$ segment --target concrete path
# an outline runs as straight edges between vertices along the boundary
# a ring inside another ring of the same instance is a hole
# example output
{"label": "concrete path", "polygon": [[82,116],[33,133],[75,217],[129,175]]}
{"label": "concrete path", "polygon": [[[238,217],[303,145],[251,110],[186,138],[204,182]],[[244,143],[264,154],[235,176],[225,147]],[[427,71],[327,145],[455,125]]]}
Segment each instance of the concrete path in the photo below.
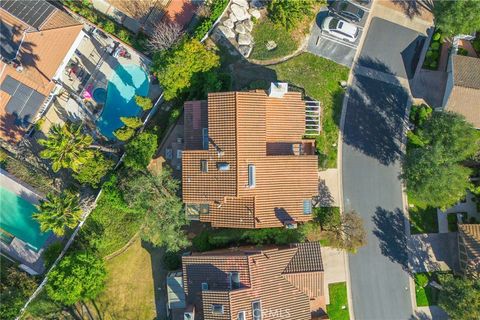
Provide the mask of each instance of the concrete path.
{"label": "concrete path", "polygon": [[320,206],[328,207],[331,206],[338,207],[340,206],[339,173],[338,169],[333,168],[318,172],[319,178],[319,197],[318,201]]}
{"label": "concrete path", "polygon": [[344,251],[328,247],[321,247],[322,258],[324,269],[324,283],[325,301],[327,305],[330,303],[328,285],[332,283],[345,282],[346,280],[346,264],[345,253]]}
{"label": "concrete path", "polygon": [[441,233],[447,233],[449,232],[448,227],[448,223],[447,214],[443,213],[441,210],[437,209],[437,214],[438,228],[438,232]]}

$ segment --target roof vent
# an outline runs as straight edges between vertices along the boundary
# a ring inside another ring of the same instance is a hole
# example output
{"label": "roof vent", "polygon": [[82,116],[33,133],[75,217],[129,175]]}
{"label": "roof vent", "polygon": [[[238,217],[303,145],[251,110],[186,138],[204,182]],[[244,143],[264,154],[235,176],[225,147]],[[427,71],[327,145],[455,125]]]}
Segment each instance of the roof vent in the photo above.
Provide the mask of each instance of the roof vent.
{"label": "roof vent", "polygon": [[283,98],[283,97],[288,91],[288,83],[276,82],[272,82],[270,86],[269,91],[268,93],[269,97],[278,98]]}

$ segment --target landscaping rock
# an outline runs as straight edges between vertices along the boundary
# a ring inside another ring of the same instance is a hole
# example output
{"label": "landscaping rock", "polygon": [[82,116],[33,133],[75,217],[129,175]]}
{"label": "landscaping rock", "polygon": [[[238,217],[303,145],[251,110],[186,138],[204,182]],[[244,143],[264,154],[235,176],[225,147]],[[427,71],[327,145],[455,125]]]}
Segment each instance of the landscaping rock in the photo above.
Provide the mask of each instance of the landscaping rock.
{"label": "landscaping rock", "polygon": [[232,29],[229,28],[221,25],[217,28],[226,36],[224,37],[231,38],[235,38],[235,34]]}
{"label": "landscaping rock", "polygon": [[[236,27],[235,28],[235,32],[240,34],[244,34],[248,32],[247,31],[244,25],[242,24],[244,23],[237,23]],[[248,21],[247,19],[246,21]]]}
{"label": "landscaping rock", "polygon": [[247,0],[232,0],[232,3],[237,4],[242,7],[246,8],[247,10],[249,7],[249,5]]}
{"label": "landscaping rock", "polygon": [[246,8],[242,7],[237,4],[233,3],[230,8],[233,14],[234,14],[238,21],[242,21],[247,19],[251,16],[250,15],[247,11]]}
{"label": "landscaping rock", "polygon": [[276,42],[272,40],[268,41],[267,41],[266,45],[266,49],[269,51],[270,51],[276,48],[277,46]]}
{"label": "landscaping rock", "polygon": [[229,19],[233,22],[237,22],[238,20],[236,17],[233,13],[230,13],[228,17],[228,19]]}
{"label": "landscaping rock", "polygon": [[259,19],[261,16],[261,14],[259,10],[252,8],[248,10],[248,13],[253,17],[257,19]]}
{"label": "landscaping rock", "polygon": [[251,46],[241,45],[240,47],[239,45],[239,50],[240,54],[246,58],[248,58],[250,55],[253,48],[253,46]]}
{"label": "landscaping rock", "polygon": [[252,44],[253,38],[250,33],[245,33],[247,34],[239,34],[237,38],[237,43],[238,41],[239,46],[249,46]]}
{"label": "landscaping rock", "polygon": [[228,19],[227,19],[223,21],[223,25],[227,27],[228,28],[233,29],[234,27],[234,22],[232,20]]}
{"label": "landscaping rock", "polygon": [[252,21],[250,20],[244,20],[242,23],[246,30],[250,32],[253,30],[253,26],[254,26]]}

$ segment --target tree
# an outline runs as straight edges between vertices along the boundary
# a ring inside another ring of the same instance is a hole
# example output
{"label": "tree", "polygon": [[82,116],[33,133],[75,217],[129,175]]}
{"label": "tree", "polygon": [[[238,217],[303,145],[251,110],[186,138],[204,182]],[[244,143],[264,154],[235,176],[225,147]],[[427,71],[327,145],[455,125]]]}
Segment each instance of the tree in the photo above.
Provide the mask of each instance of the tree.
{"label": "tree", "polygon": [[175,45],[183,33],[182,29],[176,22],[163,21],[156,25],[147,43],[147,48],[150,53],[154,53],[157,51],[161,51],[166,50],[170,48]]}
{"label": "tree", "polygon": [[196,73],[205,72],[220,65],[220,60],[218,55],[211,51],[207,50],[205,46],[195,39],[191,39],[182,42],[172,50],[157,53],[154,57],[154,63],[152,68],[164,90],[164,100],[171,100],[176,97],[190,87],[192,83],[192,78]]}
{"label": "tree", "polygon": [[88,150],[94,139],[90,136],[82,133],[82,124],[65,123],[63,126],[56,124],[52,126],[46,139],[38,139],[39,144],[46,148],[40,152],[40,156],[45,159],[50,159],[52,162],[52,171],[57,172],[63,168],[71,168],[74,172],[78,172],[82,165],[86,164],[93,156],[92,150]]}
{"label": "tree", "polygon": [[42,200],[37,207],[38,212],[32,216],[40,223],[40,229],[43,231],[53,231],[58,236],[63,236],[65,232],[65,228],[74,228],[80,220],[82,215],[82,211],[78,202],[78,195],[68,190],[64,190],[61,194],[50,193],[46,195],[46,200]]}
{"label": "tree", "polygon": [[121,141],[128,141],[135,134],[135,130],[142,126],[144,124],[143,123],[140,118],[136,117],[120,117],[121,120],[124,124],[124,126],[118,129],[114,132],[115,137]]}
{"label": "tree", "polygon": [[36,288],[37,284],[33,277],[15,267],[6,267],[2,262],[0,289],[0,319],[15,319],[18,315],[26,300],[32,295]]}
{"label": "tree", "polygon": [[120,119],[124,124],[126,126],[133,129],[136,129],[142,126],[143,124],[143,123],[139,117],[120,117]]}
{"label": "tree", "polygon": [[140,233],[142,239],[151,243],[156,246],[160,246],[165,247],[167,251],[171,251],[175,252],[186,247],[189,243],[185,233],[181,228],[187,224],[183,209],[183,205],[180,199],[176,194],[179,188],[179,182],[171,177],[171,171],[164,168],[160,174],[140,173],[134,174],[124,178],[120,183],[120,187],[123,192],[124,197],[130,208],[143,213],[144,217]]}
{"label": "tree", "polygon": [[440,275],[440,280],[442,288],[439,297],[439,306],[445,310],[452,319],[461,320],[473,320],[480,319],[480,279],[457,278],[450,274]]}
{"label": "tree", "polygon": [[281,25],[289,31],[293,29],[307,16],[311,15],[313,7],[314,1],[312,0],[298,0],[294,1],[288,0],[270,0],[268,6],[268,14],[270,18],[273,22]]}
{"label": "tree", "polygon": [[113,161],[105,158],[105,157],[99,150],[94,150],[92,159],[84,164],[79,170],[79,171],[73,174],[73,177],[79,182],[83,184],[89,184],[96,189],[99,185],[102,179],[114,165]]}
{"label": "tree", "polygon": [[124,160],[124,165],[135,170],[143,170],[147,167],[156,151],[157,147],[157,137],[153,134],[145,132],[142,132],[126,145],[126,154]]}
{"label": "tree", "polygon": [[103,260],[88,253],[78,253],[76,252],[64,257],[56,267],[50,272],[46,286],[47,293],[52,300],[68,305],[72,305],[80,301],[84,301],[88,299],[94,299],[98,294],[102,292],[105,286],[106,272]]}
{"label": "tree", "polygon": [[153,104],[150,98],[137,95],[135,97],[135,101],[138,106],[143,110],[148,110],[152,108],[153,106]]}
{"label": "tree", "polygon": [[435,1],[434,4],[433,11],[435,18],[435,25],[439,28],[448,36],[453,36],[461,34],[470,34],[480,29],[480,1],[474,0],[458,0],[454,1]]}
{"label": "tree", "polygon": [[447,208],[465,196],[465,190],[470,186],[469,177],[472,171],[463,165],[464,161],[474,156],[479,149],[479,135],[472,125],[465,121],[463,117],[457,114],[445,112],[433,112],[431,116],[424,121],[423,125],[417,128],[416,140],[415,147],[409,149],[403,163],[403,172],[402,176],[408,187],[409,192],[415,195],[418,200],[434,207]]}
{"label": "tree", "polygon": [[329,223],[321,228],[327,232],[327,238],[332,246],[340,249],[344,249],[350,252],[354,252],[359,248],[365,245],[367,240],[362,218],[354,211],[350,211],[340,215],[340,219],[336,218],[331,219]]}

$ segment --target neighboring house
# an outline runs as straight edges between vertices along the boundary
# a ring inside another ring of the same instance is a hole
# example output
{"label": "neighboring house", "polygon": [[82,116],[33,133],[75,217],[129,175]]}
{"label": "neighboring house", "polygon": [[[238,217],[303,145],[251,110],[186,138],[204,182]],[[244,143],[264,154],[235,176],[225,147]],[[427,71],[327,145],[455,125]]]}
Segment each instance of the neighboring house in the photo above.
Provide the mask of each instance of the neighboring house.
{"label": "neighboring house", "polygon": [[[325,316],[324,277],[320,246],[318,242],[292,244],[290,248],[278,249],[225,250],[209,252],[182,257],[183,277],[183,291],[185,295],[177,294],[172,296],[175,301],[169,301],[168,306],[179,306],[170,309],[172,319],[236,319],[242,320],[251,319],[286,319],[299,320],[318,319]],[[178,288],[166,287],[168,292],[179,292]],[[179,282],[169,281],[176,287]],[[179,297],[185,299],[179,303]]]}
{"label": "neighboring house", "polygon": [[0,1],[0,34],[1,38],[0,63],[0,139],[12,143],[18,142],[48,106],[55,91],[61,87],[56,81],[59,77],[84,36],[82,29],[83,25],[67,14],[45,1],[28,1],[10,0],[8,1]]}
{"label": "neighboring house", "polygon": [[473,124],[475,128],[480,129],[480,58],[452,54],[449,58],[447,70],[448,74],[447,82],[442,106],[444,110],[458,113],[464,116],[466,120]]}
{"label": "neighboring house", "polygon": [[462,273],[467,273],[479,277],[480,275],[480,224],[459,224],[458,242],[459,250],[459,254],[460,266]]}
{"label": "neighboring house", "polygon": [[208,95],[208,101],[194,101],[186,102],[184,108],[185,133],[184,137],[185,149],[182,155],[182,191],[188,219],[211,223],[213,227],[239,228],[296,227],[296,222],[304,222],[312,219],[312,198],[318,194],[318,160],[315,151],[315,140],[304,138],[306,127],[306,104],[299,92],[289,92],[286,84],[272,85],[272,89],[267,93],[263,91],[213,93]]}

